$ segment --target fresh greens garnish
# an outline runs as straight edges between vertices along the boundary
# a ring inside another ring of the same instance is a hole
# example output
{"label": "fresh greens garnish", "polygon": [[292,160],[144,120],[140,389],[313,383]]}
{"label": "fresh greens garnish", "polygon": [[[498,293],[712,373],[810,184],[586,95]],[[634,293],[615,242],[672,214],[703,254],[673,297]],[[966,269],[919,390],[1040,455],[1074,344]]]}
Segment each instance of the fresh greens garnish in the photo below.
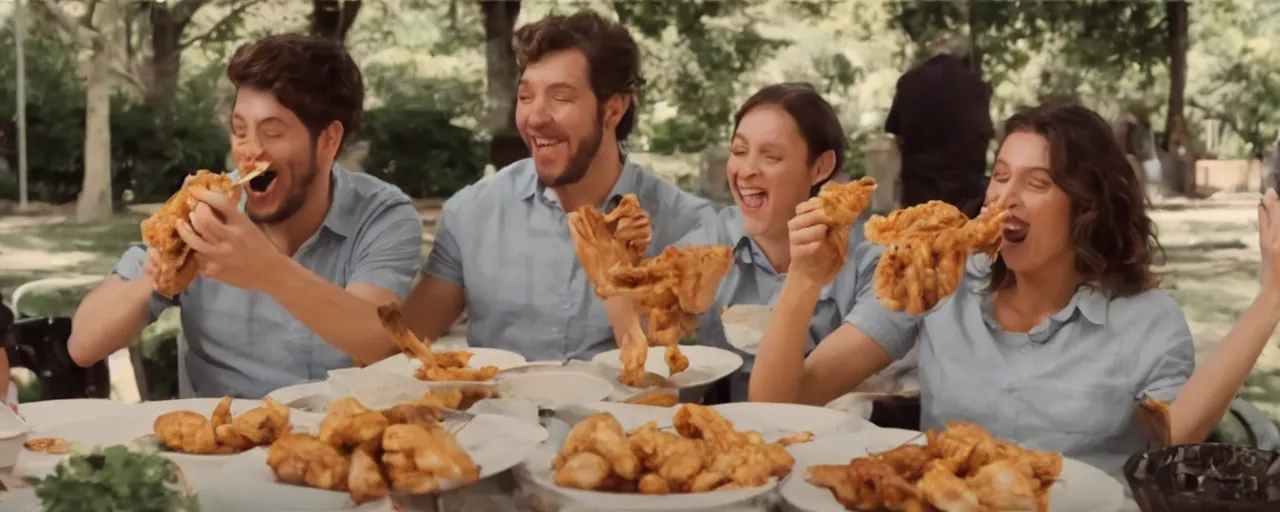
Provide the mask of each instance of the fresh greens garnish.
{"label": "fresh greens garnish", "polygon": [[28,478],[28,483],[33,486],[45,512],[199,512],[199,507],[194,497],[187,496],[174,463],[151,450],[123,445],[116,445],[70,455],[59,462],[52,474],[44,478]]}

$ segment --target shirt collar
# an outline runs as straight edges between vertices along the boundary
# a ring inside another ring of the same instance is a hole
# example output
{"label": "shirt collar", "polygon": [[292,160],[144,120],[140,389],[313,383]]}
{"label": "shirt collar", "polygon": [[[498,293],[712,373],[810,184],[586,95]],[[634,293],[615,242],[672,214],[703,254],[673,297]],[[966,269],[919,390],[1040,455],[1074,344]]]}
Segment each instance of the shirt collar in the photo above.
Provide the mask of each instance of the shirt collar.
{"label": "shirt collar", "polygon": [[[638,193],[643,176],[640,166],[628,160],[624,160],[622,171],[606,199],[604,207],[612,208],[624,194]],[[526,200],[541,196],[553,202],[558,204],[555,194],[539,180],[536,168],[532,160],[528,158],[527,172],[520,185],[519,197]]]}
{"label": "shirt collar", "polygon": [[324,227],[343,237],[348,237],[352,236],[360,219],[356,212],[359,206],[359,198],[350,172],[336,163],[330,168],[331,184],[331,203],[323,223]]}
{"label": "shirt collar", "polygon": [[[1095,285],[1086,283],[1079,286],[1066,307],[1047,318],[1028,333],[1031,340],[1038,343],[1046,343],[1059,328],[1074,318],[1078,313],[1084,320],[1099,326],[1107,325],[1110,296]],[[970,290],[982,297],[980,304],[984,321],[991,328],[1000,328],[999,322],[995,319],[992,307],[994,295],[987,292],[990,281],[990,258],[980,254],[970,258],[966,265]]]}

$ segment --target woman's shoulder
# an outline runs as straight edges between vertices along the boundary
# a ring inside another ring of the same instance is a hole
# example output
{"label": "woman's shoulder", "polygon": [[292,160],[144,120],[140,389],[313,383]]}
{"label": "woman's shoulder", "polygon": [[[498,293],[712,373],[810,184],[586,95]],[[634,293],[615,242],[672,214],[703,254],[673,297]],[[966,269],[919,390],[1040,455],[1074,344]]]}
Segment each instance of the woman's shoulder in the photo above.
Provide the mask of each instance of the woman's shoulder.
{"label": "woman's shoulder", "polygon": [[1166,319],[1173,317],[1181,319],[1186,322],[1182,309],[1169,291],[1158,288],[1152,288],[1133,295],[1121,297],[1111,297],[1108,303],[1108,315],[1117,315],[1122,322],[1128,319],[1148,317]]}

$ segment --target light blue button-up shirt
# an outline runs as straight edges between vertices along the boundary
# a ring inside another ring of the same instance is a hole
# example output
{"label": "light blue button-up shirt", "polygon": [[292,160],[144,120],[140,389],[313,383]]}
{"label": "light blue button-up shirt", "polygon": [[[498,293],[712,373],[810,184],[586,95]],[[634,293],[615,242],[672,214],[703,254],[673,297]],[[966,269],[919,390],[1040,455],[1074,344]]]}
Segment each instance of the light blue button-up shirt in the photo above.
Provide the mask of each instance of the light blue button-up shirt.
{"label": "light blue button-up shirt", "polygon": [[922,406],[921,428],[943,429],[946,421],[971,421],[988,429],[994,436],[1034,449],[1057,451],[1116,475],[1129,455],[1146,449],[1150,440],[1136,416],[1136,398],[1145,393],[1171,403],[1194,370],[1195,349],[1185,316],[1169,294],[1161,290],[1151,290],[1126,298],[1113,298],[1092,286],[1082,285],[1066,307],[1026,333],[1006,332],[994,318],[991,306],[993,295],[985,292],[989,279],[989,262],[985,256],[971,257],[958,292],[926,315],[917,337],[904,344],[881,343],[896,358],[918,343]]}
{"label": "light blue button-up shirt", "polygon": [[[735,206],[723,208],[713,221],[701,225],[681,241],[679,245],[719,245],[732,247],[735,262],[720,284],[713,306],[700,317],[698,335],[699,343],[735,351],[744,358],[744,365],[731,379],[730,397],[734,401],[745,401],[755,356],[730,345],[726,339],[720,316],[723,309],[735,305],[773,305],[785,279],[786,274],[777,272],[759,247],[744,230],[741,210]],[[810,350],[843,323],[848,322],[883,344],[900,345],[909,343],[913,338],[918,317],[886,310],[875,297],[873,285],[874,271],[884,248],[864,240],[862,220],[852,226],[847,249],[847,263],[832,281],[822,289],[808,333]]]}
{"label": "light blue button-up shirt", "polygon": [[[154,295],[150,307],[153,322],[169,305],[181,306],[182,341],[179,352],[179,383],[182,396],[260,398],[280,387],[324,379],[330,369],[349,367],[352,363],[348,356],[323,340],[265,293],[238,288],[201,276],[172,302]],[[408,197],[396,187],[367,174],[349,172],[336,165],[330,170],[333,186],[332,203],[321,227],[292,257],[305,268],[341,288],[358,281],[392,291],[403,300],[409,292],[421,257],[422,229],[421,218]],[[127,281],[138,277],[147,258],[145,245],[137,244],[126,251],[113,271]]]}
{"label": "light blue button-up shirt", "polygon": [[[512,350],[531,360],[586,359],[617,346],[602,300],[598,298],[578,261],[564,211],[552,192],[540,183],[532,159],[524,159],[460,191],[446,202],[435,244],[422,271],[427,275],[463,286],[470,318],[467,327],[468,345]],[[625,194],[634,193],[651,218],[653,237],[647,256],[654,256],[692,230],[701,220],[715,215],[710,203],[687,193],[636,164],[627,161],[603,208],[609,209]]]}

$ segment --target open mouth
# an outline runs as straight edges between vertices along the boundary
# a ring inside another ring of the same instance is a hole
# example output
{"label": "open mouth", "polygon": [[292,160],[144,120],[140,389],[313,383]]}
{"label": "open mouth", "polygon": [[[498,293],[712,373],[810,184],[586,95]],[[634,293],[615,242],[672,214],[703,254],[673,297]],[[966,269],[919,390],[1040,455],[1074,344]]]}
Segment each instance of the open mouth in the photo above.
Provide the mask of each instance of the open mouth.
{"label": "open mouth", "polygon": [[767,194],[763,189],[753,188],[747,188],[738,186],[738,194],[741,199],[743,208],[750,210],[756,210],[763,207],[767,198]]}
{"label": "open mouth", "polygon": [[270,170],[268,170],[250,180],[248,184],[250,189],[255,192],[265,192],[277,177],[277,172]]}
{"label": "open mouth", "polygon": [[1005,241],[1016,244],[1026,240],[1029,230],[1029,224],[1013,218],[1010,218],[1004,222],[1003,231],[1003,237]]}
{"label": "open mouth", "polygon": [[544,150],[556,147],[563,143],[561,140],[536,137],[531,139],[534,149]]}

